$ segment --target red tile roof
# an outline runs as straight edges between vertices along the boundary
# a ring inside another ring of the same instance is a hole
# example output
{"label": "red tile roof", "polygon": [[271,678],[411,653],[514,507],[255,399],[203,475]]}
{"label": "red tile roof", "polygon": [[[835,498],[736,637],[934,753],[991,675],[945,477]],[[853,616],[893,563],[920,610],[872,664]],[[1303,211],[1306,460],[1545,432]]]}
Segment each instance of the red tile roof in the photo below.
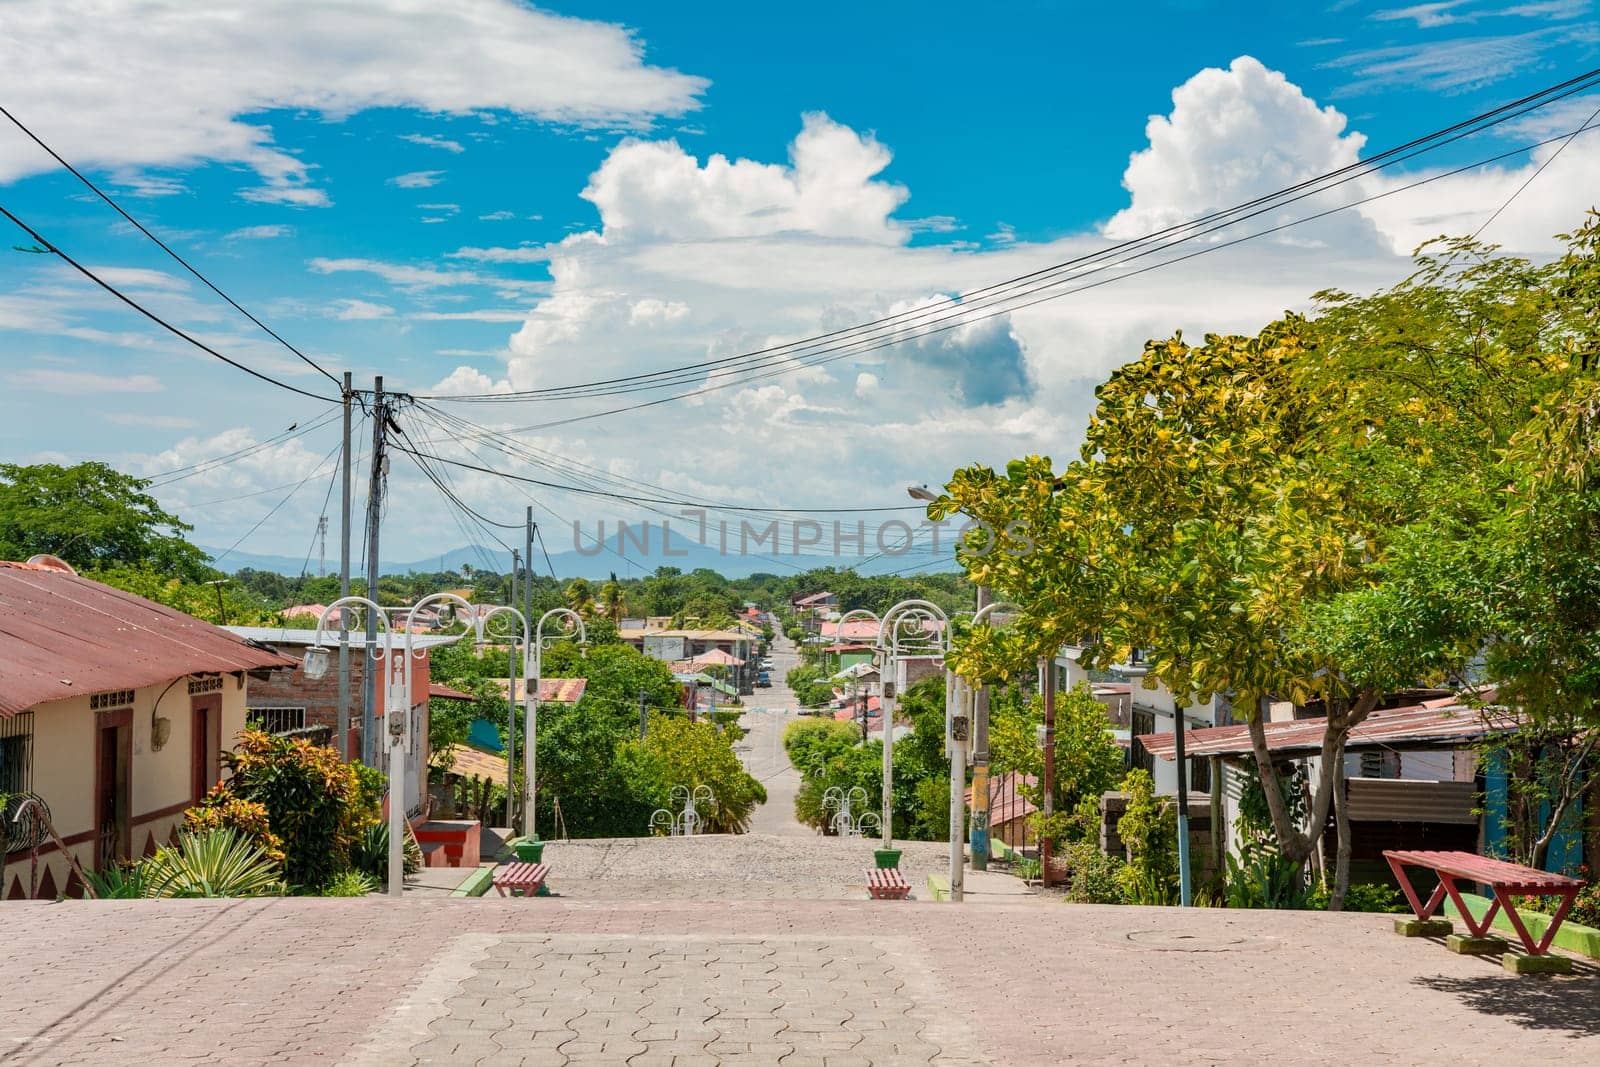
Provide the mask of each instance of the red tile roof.
{"label": "red tile roof", "polygon": [[476,695],[456,689],[442,683],[432,682],[429,686],[429,696],[436,698],[464,700],[476,700]]}
{"label": "red tile roof", "polygon": [[[1505,709],[1468,707],[1445,699],[1399,708],[1375,711],[1363,723],[1352,730],[1346,746],[1353,749],[1387,746],[1405,743],[1440,744],[1475,739],[1491,733],[1512,731],[1519,725],[1515,716]],[[1319,752],[1326,724],[1322,717],[1265,723],[1268,750],[1287,754],[1302,755]],[[1234,756],[1249,753],[1252,747],[1246,724],[1188,730],[1185,736],[1186,756]],[[1148,752],[1167,760],[1175,759],[1173,733],[1141,735],[1140,740]]]}
{"label": "red tile roof", "polygon": [[10,716],[41,703],[80,695],[139,688],[193,674],[296,667],[297,661],[256,646],[223,629],[154,602],[52,566],[0,561],[0,716]]}

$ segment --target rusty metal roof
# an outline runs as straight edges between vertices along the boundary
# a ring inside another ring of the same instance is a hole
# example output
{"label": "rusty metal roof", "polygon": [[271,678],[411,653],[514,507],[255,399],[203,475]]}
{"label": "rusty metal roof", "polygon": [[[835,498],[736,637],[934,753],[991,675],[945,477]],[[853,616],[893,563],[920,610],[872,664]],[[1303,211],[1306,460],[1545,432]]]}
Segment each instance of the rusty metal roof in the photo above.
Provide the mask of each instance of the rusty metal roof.
{"label": "rusty metal roof", "polygon": [[52,566],[0,561],[0,716],[11,716],[41,703],[82,695],[143,687],[197,673],[224,672],[297,666],[295,661],[253,645],[223,629],[154,602]]}
{"label": "rusty metal roof", "polygon": [[[586,690],[587,678],[540,678],[537,698],[541,704],[553,703],[566,704],[575,704],[580,700]],[[519,703],[523,701],[525,693],[525,679],[517,678],[515,686],[515,700]],[[512,691],[508,679],[495,679],[495,683],[501,692],[509,695]]]}
{"label": "rusty metal roof", "polygon": [[[1351,731],[1347,748],[1393,747],[1401,744],[1440,745],[1517,729],[1518,719],[1506,709],[1473,707],[1448,701],[1429,701],[1422,704],[1372,712],[1368,719]],[[1322,717],[1265,723],[1268,751],[1304,756],[1320,751],[1325,725]],[[1188,730],[1185,736],[1185,756],[1238,756],[1253,751],[1246,724]],[[1148,752],[1168,761],[1174,759],[1174,735],[1169,732],[1138,737]]]}
{"label": "rusty metal roof", "polygon": [[429,697],[436,698],[475,701],[477,697],[472,693],[455,689],[443,683],[431,682],[429,686]]}

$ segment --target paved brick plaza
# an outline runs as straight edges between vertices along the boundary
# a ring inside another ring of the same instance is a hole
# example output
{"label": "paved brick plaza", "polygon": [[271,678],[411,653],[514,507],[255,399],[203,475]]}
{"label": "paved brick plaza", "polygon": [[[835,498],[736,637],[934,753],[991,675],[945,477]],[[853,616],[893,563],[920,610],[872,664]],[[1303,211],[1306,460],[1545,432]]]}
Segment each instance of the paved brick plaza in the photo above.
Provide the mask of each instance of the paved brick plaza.
{"label": "paved brick plaza", "polygon": [[1335,1062],[1600,1063],[1600,977],[1588,966],[1569,978],[1513,978],[1495,960],[1454,956],[1436,942],[1398,939],[1383,916],[1088,907],[1039,902],[966,906],[829,901],[634,902],[405,899],[124,902],[7,905],[0,1004],[0,1058],[9,1064],[229,1062],[478,1063],[769,1063]]}

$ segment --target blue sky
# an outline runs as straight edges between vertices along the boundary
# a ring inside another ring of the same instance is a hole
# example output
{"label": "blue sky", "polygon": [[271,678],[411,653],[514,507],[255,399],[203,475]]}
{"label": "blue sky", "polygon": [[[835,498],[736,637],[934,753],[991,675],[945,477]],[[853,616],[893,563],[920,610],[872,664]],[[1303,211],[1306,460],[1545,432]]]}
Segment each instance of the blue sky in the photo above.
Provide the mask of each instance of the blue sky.
{"label": "blue sky", "polygon": [[[408,0],[375,0],[319,10],[245,3],[235,26],[196,18],[185,5],[139,0],[121,26],[82,17],[83,1],[0,0],[0,100],[234,296],[326,366],[418,391],[477,392],[579,381],[691,362],[877,317],[933,296],[989,283],[1306,177],[1600,64],[1600,34],[1590,0],[1290,5],[1200,3],[949,5],[810,4],[802,13],[737,5],[588,4],[539,12],[509,0],[467,0],[445,12]],[[770,506],[893,502],[905,480],[937,481],[958,464],[1073,451],[1097,379],[1157,332],[1250,328],[1331,283],[1370,288],[1398,278],[1417,239],[1475,227],[1543,158],[1517,158],[1284,241],[1265,242],[930,342],[659,409],[519,438],[599,471],[706,498]],[[0,335],[11,384],[0,396],[0,454],[17,461],[96,458],[151,476],[264,441],[319,409],[193,353],[92,291],[47,256],[0,254]],[[156,310],[244,361],[311,389],[319,382],[9,131],[0,131],[0,202]],[[320,473],[287,499],[273,488],[322,471],[332,432],[320,430],[160,488],[204,543],[265,552],[302,552],[326,487]],[[1596,149],[1579,139],[1487,236],[1538,256],[1591,202]],[[429,485],[399,470],[389,542],[403,559],[465,540]],[[1575,127],[1600,101],[1587,100],[1418,162],[1409,173],[1473,159]],[[495,517],[520,516],[523,490],[459,471],[461,495]],[[645,518],[577,495],[543,494],[549,519]],[[550,420],[533,404],[451,408],[499,430]],[[551,477],[523,456],[515,470]]]}

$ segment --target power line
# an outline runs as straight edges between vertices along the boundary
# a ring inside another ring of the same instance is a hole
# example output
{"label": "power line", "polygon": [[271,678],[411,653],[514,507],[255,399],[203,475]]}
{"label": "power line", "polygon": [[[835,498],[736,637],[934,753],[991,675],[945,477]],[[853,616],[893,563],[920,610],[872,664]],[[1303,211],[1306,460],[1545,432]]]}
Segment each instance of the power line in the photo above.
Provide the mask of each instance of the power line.
{"label": "power line", "polygon": [[303,427],[297,422],[289,428],[270,438],[219,456],[146,476],[155,488],[171,484],[239,460],[268,448],[307,435],[340,417],[338,411],[327,415],[316,418]]}
{"label": "power line", "polygon": [[[660,493],[672,492],[662,486],[619,475],[525,443],[419,400],[418,406],[426,410],[437,420],[442,420],[458,432],[479,440],[510,458],[521,458],[544,468],[563,473],[592,485],[596,479]],[[652,502],[747,514],[825,514],[884,513],[922,511],[922,507],[915,505],[852,507],[823,506],[819,507],[796,506],[787,508],[728,504],[692,499],[656,499]],[[650,500],[646,497],[629,497],[638,500]]]}
{"label": "power line", "polygon": [[[315,469],[298,483],[259,520],[233,543],[227,550],[212,560],[212,566],[220,570],[220,563],[261,527],[268,520],[274,515],[313,477],[320,472],[321,462]],[[342,439],[324,458],[323,463],[329,461],[343,446]]]}
{"label": "power line", "polygon": [[[916,336],[927,336],[1035,306],[1039,304],[1135,277],[1219,251],[1414,189],[1471,170],[1522,154],[1572,135],[1562,135],[1513,149],[1306,216],[1151,264],[1132,271],[1039,296],[1006,306],[983,311],[964,320],[943,324]],[[527,433],[556,428],[611,415],[635,411],[788,373],[789,368],[781,368],[640,403],[515,428],[506,433]],[[880,350],[915,338],[901,335],[867,347],[845,350],[806,362],[806,367],[815,367]],[[1164,248],[1158,248],[1128,258],[1130,262]],[[1100,267],[1078,276],[1082,278],[1109,268]],[[1584,126],[1573,133],[1589,132],[1600,127]]]}
{"label": "power line", "polygon": [[1521,193],[1525,191],[1566,148],[1581,133],[1590,127],[1600,115],[1600,106],[1585,121],[1585,122],[1565,138],[1557,148],[1490,216],[1472,235],[1473,240],[1478,237],[1502,214]]}
{"label": "power line", "polygon": [[114,210],[212,291],[308,365],[338,385],[343,383],[239,304],[123,208],[103,190],[65,159],[1,104],[0,112],[22,132]]}
{"label": "power line", "polygon": [[162,328],[211,356],[260,380],[297,394],[328,403],[339,404],[339,399],[316,394],[272,377],[218,351],[151,311],[93,272],[50,241],[8,209],[0,204],[0,213],[29,235],[36,243],[57,256],[99,287]]}
{"label": "power line", "polygon": [[[1600,82],[1599,68],[1352,164],[1241,204],[999,283],[873,321],[742,354],[654,372],[567,386],[508,393],[426,398],[492,402],[532,399],[570,399],[584,395],[602,395],[681,384],[709,367],[735,367],[703,375],[710,379],[754,368],[744,364],[786,362],[800,366],[815,365],[795,355],[828,342],[876,329],[881,336],[884,324],[896,324],[896,328],[941,311],[961,315],[976,305],[1015,299],[1061,284],[1060,278],[1040,285],[1040,279],[1189,230],[1194,231],[1162,247],[1187,241],[1345,183],[1438,148],[1587,89]],[[853,346],[875,339],[868,335],[849,342]],[[1005,292],[1030,285],[1035,287],[1023,292]],[[1214,222],[1220,223],[1208,229],[1197,229]]]}

